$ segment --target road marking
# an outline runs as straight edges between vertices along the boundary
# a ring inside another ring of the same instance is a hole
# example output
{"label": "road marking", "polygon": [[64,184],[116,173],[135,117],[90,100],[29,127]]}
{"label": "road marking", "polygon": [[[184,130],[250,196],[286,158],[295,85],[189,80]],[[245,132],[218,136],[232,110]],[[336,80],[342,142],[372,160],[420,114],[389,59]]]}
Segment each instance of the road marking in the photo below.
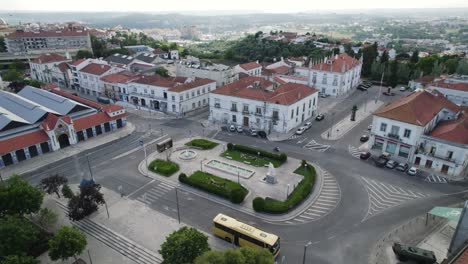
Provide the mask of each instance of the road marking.
{"label": "road marking", "polygon": [[[140,146],[137,147],[132,149],[119,155],[112,158],[112,160],[115,160],[124,157],[137,151],[142,149],[142,147]],[[168,136],[168,134],[166,134],[162,136],[149,142],[144,144],[146,147]]]}

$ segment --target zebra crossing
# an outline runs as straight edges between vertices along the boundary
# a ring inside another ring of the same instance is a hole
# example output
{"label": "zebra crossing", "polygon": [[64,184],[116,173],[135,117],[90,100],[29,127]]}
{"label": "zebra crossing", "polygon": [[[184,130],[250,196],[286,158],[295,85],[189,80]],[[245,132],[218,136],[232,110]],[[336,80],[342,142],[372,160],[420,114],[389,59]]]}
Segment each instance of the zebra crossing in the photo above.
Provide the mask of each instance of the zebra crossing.
{"label": "zebra crossing", "polygon": [[348,152],[354,157],[358,159],[360,158],[360,156],[361,150],[360,152],[359,148],[349,145],[348,146]]}
{"label": "zebra crossing", "polygon": [[361,177],[361,181],[365,187],[369,197],[369,206],[368,211],[366,217],[362,220],[364,221],[380,213],[389,208],[400,205],[408,201],[428,197],[429,195],[419,192],[401,188],[393,185]]}
{"label": "zebra crossing", "polygon": [[295,225],[315,221],[325,216],[331,212],[336,207],[339,202],[341,198],[341,191],[338,183],[333,175],[323,169],[323,183],[321,191],[316,201],[306,210],[294,218],[288,221],[285,221],[286,224]]}
{"label": "zebra crossing", "polygon": [[293,140],[297,138],[301,137],[301,135],[294,134],[292,135],[287,139],[289,140]]}
{"label": "zebra crossing", "polygon": [[431,183],[439,183],[441,184],[448,183],[448,179],[444,177],[432,174],[431,174],[427,176],[424,181]]}
{"label": "zebra crossing", "polygon": [[158,184],[152,186],[152,188],[139,195],[136,200],[137,200],[144,203],[148,205],[150,205],[154,203],[159,199],[161,199],[165,197],[167,193],[175,189],[176,188],[172,186],[163,182],[159,182]]}
{"label": "zebra crossing", "polygon": [[316,142],[315,140],[312,140],[306,144],[303,148],[310,149],[308,150],[313,150],[321,152],[324,152],[330,148],[330,145],[321,144]]}

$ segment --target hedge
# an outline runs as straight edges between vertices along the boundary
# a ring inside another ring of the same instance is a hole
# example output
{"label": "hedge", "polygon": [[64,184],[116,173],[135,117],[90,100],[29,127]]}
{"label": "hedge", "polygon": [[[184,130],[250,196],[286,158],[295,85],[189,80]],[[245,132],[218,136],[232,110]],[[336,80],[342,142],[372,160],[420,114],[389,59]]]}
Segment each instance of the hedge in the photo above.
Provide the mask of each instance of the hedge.
{"label": "hedge", "polygon": [[[151,171],[167,177],[170,176],[179,170],[179,165],[170,161],[163,160],[159,159],[156,159],[149,164],[148,169]],[[156,171],[155,169],[156,166]]]}
{"label": "hedge", "polygon": [[218,145],[218,143],[214,142],[204,139],[194,139],[184,145],[196,147],[206,150],[209,149],[212,149]]}
{"label": "hedge", "polygon": [[[261,156],[266,157],[277,160],[283,163],[287,161],[287,155],[284,153],[277,154],[262,150],[242,145],[234,144],[232,144],[232,146],[230,150],[235,150],[255,155],[258,155],[259,152]],[[229,145],[228,148],[229,150]]]}
{"label": "hedge", "polygon": [[[295,207],[308,197],[312,190],[312,188],[315,182],[316,171],[314,167],[310,164],[302,160],[301,166],[294,171],[294,173],[304,176],[295,189],[288,197],[285,201],[281,201],[274,199],[268,197],[264,199],[260,197],[256,197],[253,202],[253,207],[255,211],[261,212],[265,212],[275,214],[279,214],[284,213]],[[258,198],[263,199],[263,205]],[[307,164],[307,168],[306,170],[305,164]]]}
{"label": "hedge", "polygon": [[205,172],[197,171],[189,177],[182,173],[179,176],[179,181],[181,182],[200,189],[224,198],[228,199],[234,203],[241,203],[244,199],[248,192],[244,187],[237,183]]}

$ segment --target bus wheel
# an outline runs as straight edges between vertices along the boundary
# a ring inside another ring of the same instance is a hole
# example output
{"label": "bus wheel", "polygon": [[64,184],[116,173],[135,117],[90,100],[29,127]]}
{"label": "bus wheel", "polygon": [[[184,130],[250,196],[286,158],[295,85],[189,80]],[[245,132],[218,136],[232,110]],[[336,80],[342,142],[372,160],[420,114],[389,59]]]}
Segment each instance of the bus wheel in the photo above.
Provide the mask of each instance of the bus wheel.
{"label": "bus wheel", "polygon": [[227,237],[225,237],[225,241],[229,242],[227,243],[232,243],[232,242],[231,238]]}

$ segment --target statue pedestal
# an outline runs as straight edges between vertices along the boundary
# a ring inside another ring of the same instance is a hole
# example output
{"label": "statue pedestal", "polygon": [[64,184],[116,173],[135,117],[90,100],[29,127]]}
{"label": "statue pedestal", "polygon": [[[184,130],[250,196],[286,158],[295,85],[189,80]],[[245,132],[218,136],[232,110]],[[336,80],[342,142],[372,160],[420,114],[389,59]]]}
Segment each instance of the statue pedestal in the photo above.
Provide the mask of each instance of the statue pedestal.
{"label": "statue pedestal", "polygon": [[266,177],[266,182],[272,184],[278,183],[277,182],[276,177],[275,177],[272,175],[267,174]]}

